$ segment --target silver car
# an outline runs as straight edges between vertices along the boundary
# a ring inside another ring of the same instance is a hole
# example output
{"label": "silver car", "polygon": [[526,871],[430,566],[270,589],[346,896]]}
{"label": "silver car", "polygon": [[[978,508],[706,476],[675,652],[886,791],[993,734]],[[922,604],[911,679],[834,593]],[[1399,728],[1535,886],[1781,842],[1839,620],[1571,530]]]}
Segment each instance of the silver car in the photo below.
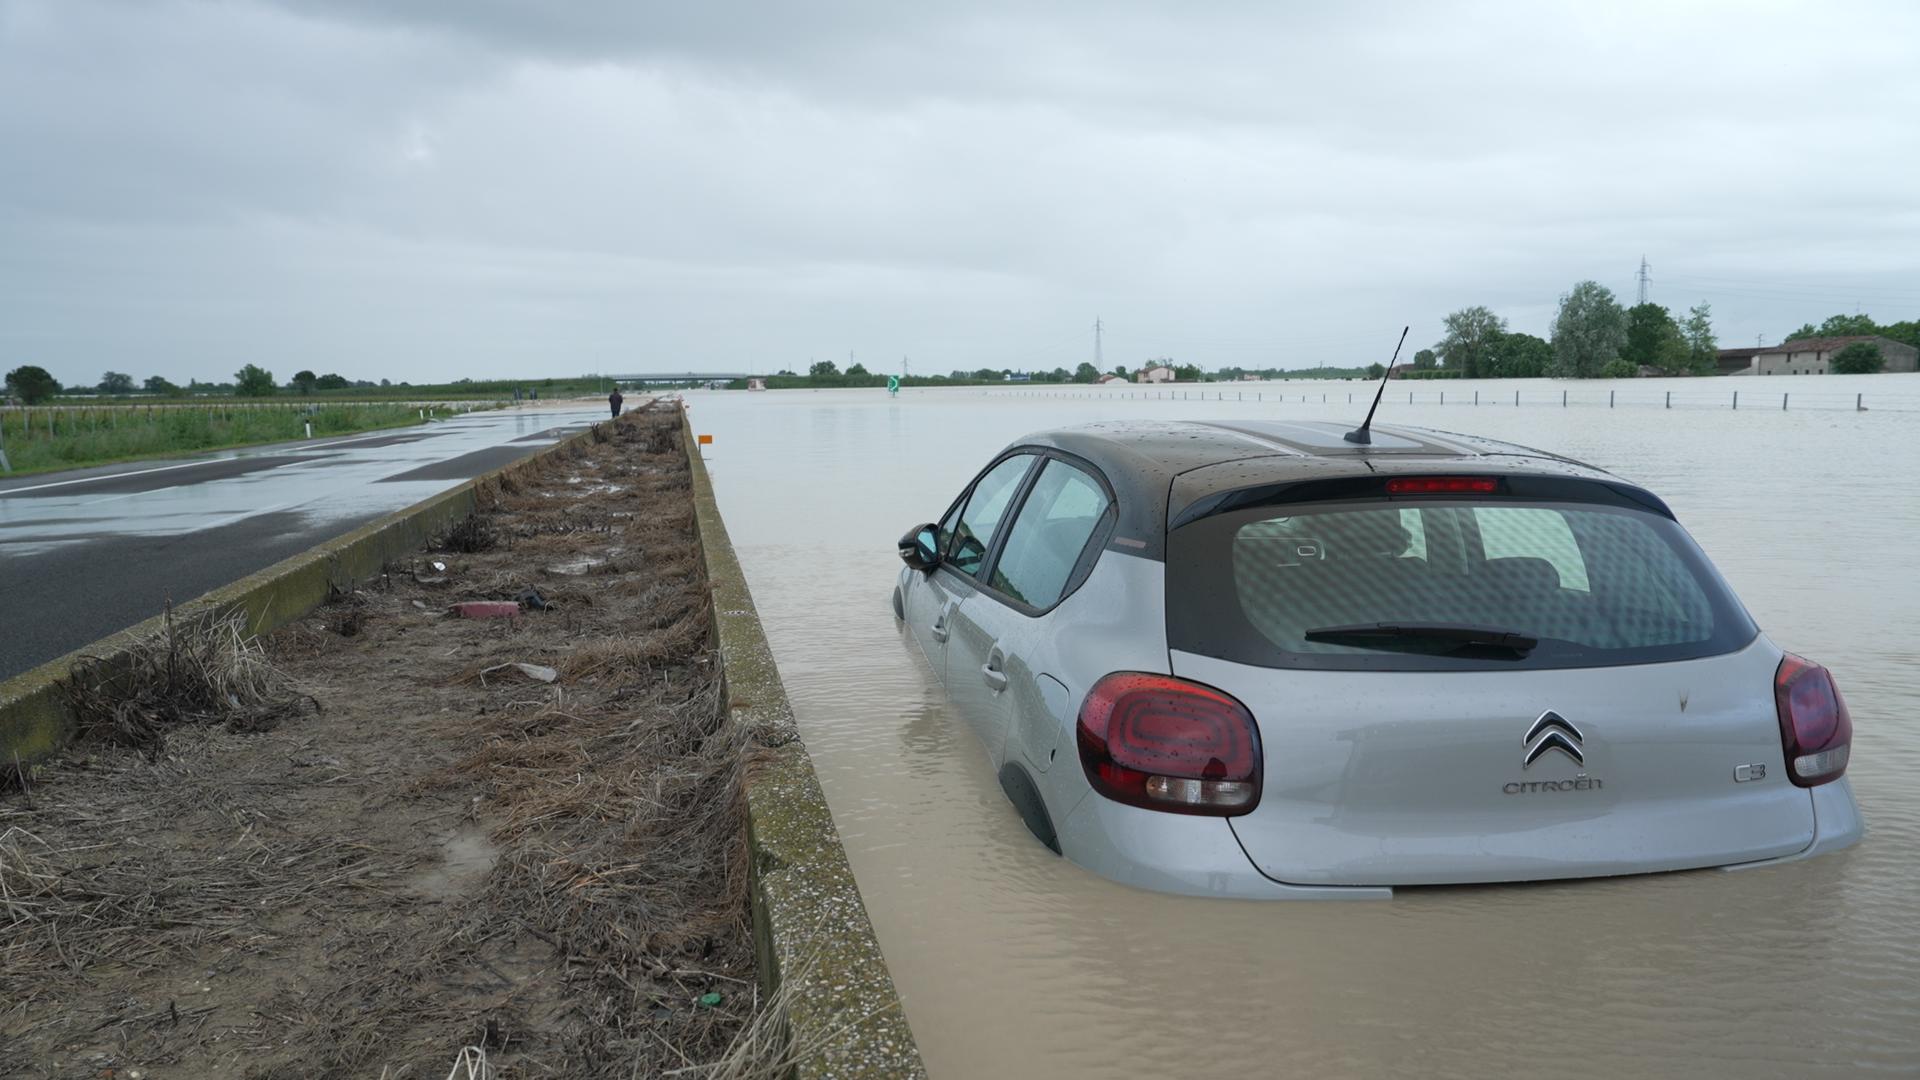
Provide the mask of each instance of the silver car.
{"label": "silver car", "polygon": [[1100,875],[1148,889],[1243,898],[1387,897],[1394,886],[1571,878],[1790,861],[1851,845],[1864,829],[1846,778],[1852,719],[1829,672],[1769,642],[1661,499],[1602,470],[1519,446],[1416,429],[1374,428],[1369,446],[1344,440],[1339,427],[1309,423],[1112,422],[1042,432],[1012,445],[975,478],[940,520],[907,533],[893,603],[963,719],[979,733],[1010,801],[1042,844]]}

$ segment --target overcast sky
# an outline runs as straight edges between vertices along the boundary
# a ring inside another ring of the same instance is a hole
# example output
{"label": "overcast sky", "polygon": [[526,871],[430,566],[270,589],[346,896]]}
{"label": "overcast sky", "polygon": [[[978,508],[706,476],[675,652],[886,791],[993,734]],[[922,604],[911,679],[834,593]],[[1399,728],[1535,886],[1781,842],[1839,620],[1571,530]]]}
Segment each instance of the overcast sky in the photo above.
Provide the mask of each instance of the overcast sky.
{"label": "overcast sky", "polygon": [[1752,3],[1409,4],[1127,3],[796,4],[589,0],[0,0],[0,370],[31,361],[76,384],[111,370],[223,381],[242,363],[410,381],[599,371],[770,370],[852,355],[875,370],[1072,366],[1092,355],[1092,322],[1104,320],[1106,366],[1165,355],[1211,367],[1384,361],[1403,322],[1429,344],[1448,310],[1479,303],[1544,337],[1559,293],[1590,277],[1632,302],[1640,256],[1652,263],[1652,298],[1678,309],[1711,300],[1723,346],[1750,344],[1855,306],[1885,320],[1920,317],[1920,3]]}

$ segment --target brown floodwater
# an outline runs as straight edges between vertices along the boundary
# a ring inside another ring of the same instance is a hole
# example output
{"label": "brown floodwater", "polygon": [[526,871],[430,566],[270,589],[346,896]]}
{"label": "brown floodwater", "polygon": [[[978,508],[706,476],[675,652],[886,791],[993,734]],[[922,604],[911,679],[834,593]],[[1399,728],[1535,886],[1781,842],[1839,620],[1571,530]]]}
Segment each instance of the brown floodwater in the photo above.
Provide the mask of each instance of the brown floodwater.
{"label": "brown floodwater", "polygon": [[[1575,456],[1647,485],[1668,500],[1776,642],[1833,668],[1858,728],[1850,774],[1870,832],[1851,851],[1780,867],[1530,885],[1403,890],[1390,902],[1241,902],[1165,896],[1107,882],[1051,854],[1029,836],[888,605],[901,533],[935,516],[1001,446],[1034,429],[1114,417],[1358,419],[1342,395],[1371,390],[1351,383],[1246,387],[1246,402],[1117,399],[966,390],[690,394],[694,429],[716,436],[707,451],[717,493],[913,1029],[934,1077],[1356,1075],[1806,1076],[1920,1072],[1920,565],[1920,411],[1920,375],[1813,379],[1640,381],[1609,410],[1604,387],[1575,387],[1573,408],[1558,408],[1559,383],[1525,383],[1527,404],[1512,406],[1513,384],[1478,384],[1489,405],[1463,405],[1475,385],[1447,386],[1448,404],[1406,404],[1402,383],[1389,392],[1379,421],[1485,434]],[[1870,412],[1852,411],[1853,393],[1865,391]],[[1738,413],[1723,399],[1746,386]]]}

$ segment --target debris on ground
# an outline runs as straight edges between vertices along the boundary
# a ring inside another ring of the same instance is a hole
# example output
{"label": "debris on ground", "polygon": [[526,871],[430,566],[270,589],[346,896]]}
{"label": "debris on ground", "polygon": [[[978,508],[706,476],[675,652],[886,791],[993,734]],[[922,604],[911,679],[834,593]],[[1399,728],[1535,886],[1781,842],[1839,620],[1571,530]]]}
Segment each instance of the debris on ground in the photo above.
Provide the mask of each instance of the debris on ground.
{"label": "debris on ground", "polygon": [[472,601],[453,604],[450,610],[461,618],[472,619],[514,618],[521,613],[521,606],[515,601]]}
{"label": "debris on ground", "polygon": [[[495,1077],[774,1077],[792,1066],[779,1004],[758,993],[746,894],[748,874],[741,787],[748,754],[720,693],[678,416],[664,409],[609,424],[609,437],[489,484],[464,537],[490,537],[431,591],[398,572],[256,642],[233,620],[178,618],[121,671],[73,692],[84,736],[37,772],[31,797],[0,795],[0,1076],[433,1077],[464,1068]],[[463,601],[505,603],[552,561],[604,554],[618,544],[647,552],[645,561],[586,587],[548,586],[553,618],[480,621],[438,618],[448,589]],[[341,632],[340,608],[356,610],[354,633]],[[583,495],[593,483],[619,484],[619,494]]]}

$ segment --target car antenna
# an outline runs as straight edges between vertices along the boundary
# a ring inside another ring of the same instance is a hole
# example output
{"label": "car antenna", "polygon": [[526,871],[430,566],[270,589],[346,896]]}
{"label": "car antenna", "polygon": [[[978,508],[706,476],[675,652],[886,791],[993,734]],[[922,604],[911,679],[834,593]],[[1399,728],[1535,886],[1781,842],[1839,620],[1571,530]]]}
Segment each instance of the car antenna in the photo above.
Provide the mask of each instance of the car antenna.
{"label": "car antenna", "polygon": [[1349,442],[1362,445],[1371,445],[1370,428],[1371,422],[1383,395],[1386,382],[1390,376],[1411,325],[1403,328],[1403,333],[1396,346],[1392,358],[1383,375],[1373,403],[1362,425],[1358,428],[1345,434],[1344,439]]}

